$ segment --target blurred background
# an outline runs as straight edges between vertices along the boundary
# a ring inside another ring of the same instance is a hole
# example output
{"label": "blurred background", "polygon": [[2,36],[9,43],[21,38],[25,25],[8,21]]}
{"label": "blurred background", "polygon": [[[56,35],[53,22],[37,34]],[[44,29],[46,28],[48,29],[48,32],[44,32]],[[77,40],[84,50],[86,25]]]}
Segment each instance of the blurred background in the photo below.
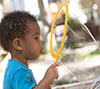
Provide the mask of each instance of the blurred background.
{"label": "blurred background", "polygon": [[[66,38],[63,50],[62,49],[61,57],[59,62],[60,66],[58,69],[59,73],[59,77],[55,82],[54,86],[52,87],[55,89],[100,89],[99,84],[100,76],[99,78],[100,70],[100,52],[99,48],[100,38],[100,0],[64,0],[68,2],[69,8],[68,25],[68,29],[66,34]],[[40,39],[41,39],[44,50],[43,52],[37,60],[38,61],[29,61],[29,66],[32,70],[37,82],[38,83],[43,77],[45,73],[45,72],[50,65],[54,63],[55,59],[51,56],[50,49],[50,39],[51,29],[52,23],[57,12],[59,7],[63,0],[4,0],[0,0],[0,21],[6,14],[6,13],[19,10],[20,11],[26,11],[35,16],[37,20],[41,30]],[[64,6],[60,11],[57,17],[54,29],[53,38],[53,48],[56,53],[60,47],[63,37],[65,22],[65,13],[66,11]],[[8,61],[11,57],[10,54],[3,50],[1,46],[0,47],[0,89],[2,89],[3,79],[5,69]],[[89,31],[87,29],[88,27]]]}

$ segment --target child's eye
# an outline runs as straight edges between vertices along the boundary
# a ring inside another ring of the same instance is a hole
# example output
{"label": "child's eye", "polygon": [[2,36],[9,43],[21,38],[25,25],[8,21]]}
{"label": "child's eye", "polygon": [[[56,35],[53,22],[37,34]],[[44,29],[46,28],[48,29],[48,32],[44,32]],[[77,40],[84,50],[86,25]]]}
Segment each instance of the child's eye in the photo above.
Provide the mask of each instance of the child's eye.
{"label": "child's eye", "polygon": [[39,37],[35,37],[36,40],[40,38]]}

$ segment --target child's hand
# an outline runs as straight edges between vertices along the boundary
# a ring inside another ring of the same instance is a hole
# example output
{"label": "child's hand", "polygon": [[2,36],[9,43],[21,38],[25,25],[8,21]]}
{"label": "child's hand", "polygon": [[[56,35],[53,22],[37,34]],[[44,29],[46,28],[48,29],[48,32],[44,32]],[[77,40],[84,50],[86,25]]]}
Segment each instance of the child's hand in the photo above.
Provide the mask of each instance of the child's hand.
{"label": "child's hand", "polygon": [[56,64],[52,64],[48,69],[46,72],[44,79],[50,84],[51,83],[56,79],[58,78],[58,72],[56,67],[60,65]]}
{"label": "child's hand", "polygon": [[51,84],[54,80],[58,78],[58,72],[56,67],[60,65],[56,64],[52,64],[48,69],[46,72],[45,76],[44,77],[35,88],[31,88],[34,89],[51,89]]}

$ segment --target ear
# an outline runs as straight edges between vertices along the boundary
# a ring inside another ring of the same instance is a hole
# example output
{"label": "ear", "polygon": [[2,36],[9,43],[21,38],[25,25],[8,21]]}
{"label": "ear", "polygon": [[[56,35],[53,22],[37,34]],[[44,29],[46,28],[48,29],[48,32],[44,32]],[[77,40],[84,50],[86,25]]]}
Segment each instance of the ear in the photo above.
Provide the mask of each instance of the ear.
{"label": "ear", "polygon": [[15,38],[12,43],[14,48],[20,51],[24,48],[22,48],[22,43],[21,39],[17,38]]}

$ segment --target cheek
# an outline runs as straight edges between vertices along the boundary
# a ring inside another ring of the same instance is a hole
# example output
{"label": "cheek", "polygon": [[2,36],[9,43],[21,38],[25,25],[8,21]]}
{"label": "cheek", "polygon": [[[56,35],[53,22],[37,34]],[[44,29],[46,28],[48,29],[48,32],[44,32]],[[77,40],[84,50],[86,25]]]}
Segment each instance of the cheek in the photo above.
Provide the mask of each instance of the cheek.
{"label": "cheek", "polygon": [[34,42],[28,42],[30,43],[26,43],[24,49],[25,47],[25,50],[27,53],[33,55],[31,54],[36,55],[40,52],[39,48],[39,45]]}
{"label": "cheek", "polygon": [[23,54],[26,59],[31,60],[38,58],[39,55],[37,54],[39,54],[36,50],[38,49],[34,48],[31,44],[30,46],[25,48]]}
{"label": "cheek", "polygon": [[25,42],[24,47],[25,48],[29,49],[33,47],[34,47],[34,42],[30,41],[26,41],[28,42]]}
{"label": "cheek", "polygon": [[32,53],[33,51],[33,54],[36,49],[36,48],[34,44],[31,44],[29,45],[25,48],[27,52],[28,50],[29,54],[31,52]]}

